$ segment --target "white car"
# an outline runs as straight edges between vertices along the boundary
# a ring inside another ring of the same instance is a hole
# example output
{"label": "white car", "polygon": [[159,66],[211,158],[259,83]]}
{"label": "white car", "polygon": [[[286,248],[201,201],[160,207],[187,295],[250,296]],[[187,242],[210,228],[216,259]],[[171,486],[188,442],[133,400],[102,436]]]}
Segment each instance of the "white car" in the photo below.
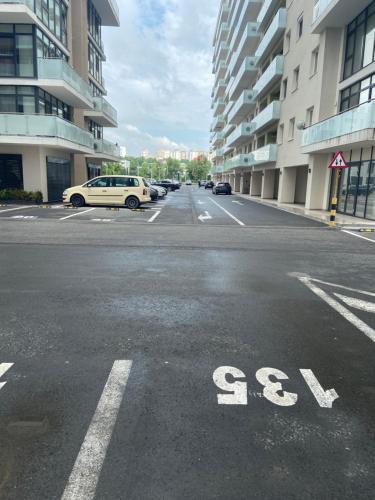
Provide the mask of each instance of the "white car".
{"label": "white car", "polygon": [[160,186],[154,185],[152,185],[153,188],[158,191],[158,197],[160,198],[164,198],[167,194],[167,190],[164,188]]}
{"label": "white car", "polygon": [[192,185],[192,181],[191,180],[187,180],[186,183],[187,186],[191,186]]}

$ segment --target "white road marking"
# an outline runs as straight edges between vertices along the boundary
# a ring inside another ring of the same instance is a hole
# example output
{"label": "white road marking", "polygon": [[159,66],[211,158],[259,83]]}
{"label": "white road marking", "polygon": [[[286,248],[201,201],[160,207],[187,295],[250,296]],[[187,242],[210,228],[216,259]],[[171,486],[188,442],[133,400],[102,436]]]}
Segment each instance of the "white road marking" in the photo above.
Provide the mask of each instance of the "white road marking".
{"label": "white road marking", "polygon": [[106,455],[128,380],[132,365],[132,361],[115,361],[112,369],[85,438],[78,455],[67,485],[63,494],[62,500],[90,500],[94,499],[99,478]]}
{"label": "white road marking", "polygon": [[94,222],[109,223],[114,222],[114,220],[112,219],[92,219],[90,220]]}
{"label": "white road marking", "polygon": [[366,312],[371,313],[375,313],[375,303],[370,302],[350,297],[345,296],[337,293],[333,294],[347,305],[350,307]]}
{"label": "white road marking", "polygon": [[244,206],[244,204],[238,201],[234,201],[236,200],[232,201],[232,203],[239,204],[237,205]]}
{"label": "white road marking", "polygon": [[92,208],[87,210],[86,210],[82,212],[78,212],[70,215],[66,217],[61,218],[58,220],[66,220],[75,217],[79,215],[82,215],[89,212],[96,210],[96,208]]}
{"label": "white road marking", "polygon": [[220,205],[214,200],[211,198],[208,199],[217,206],[223,211],[231,218],[241,226],[245,226],[245,224],[238,219],[232,214]]}
{"label": "white road marking", "polygon": [[210,215],[208,211],[205,211],[205,213],[206,215],[201,214],[198,218],[201,222],[204,222],[206,220],[212,220],[212,216]]}
{"label": "white road marking", "polygon": [[26,216],[20,215],[22,216],[14,216],[10,217],[11,219],[24,220],[31,220],[38,219],[38,217],[36,216]]}
{"label": "white road marking", "polygon": [[343,232],[356,237],[362,239],[363,239],[372,243],[375,243],[375,240],[368,238],[358,234],[352,232],[347,230],[342,230]]}
{"label": "white road marking", "polygon": [[333,287],[340,289],[349,291],[369,296],[375,297],[375,293],[361,290],[348,287],[341,285],[335,284],[330,282],[326,282],[318,279],[315,279],[309,276],[301,276],[308,278],[310,281]]}
{"label": "white road marking", "polygon": [[[15,364],[13,363],[1,363],[0,366],[0,378]],[[0,382],[0,390],[5,386],[7,382]]]}
{"label": "white road marking", "polygon": [[[219,405],[248,405],[247,382],[238,380],[246,377],[246,375],[240,370],[234,367],[226,366],[222,366],[215,370],[213,376],[213,380],[216,386],[227,393],[225,394],[218,394],[217,397]],[[234,380],[234,382],[227,380],[227,375],[230,375]]]}
{"label": "white road marking", "polygon": [[299,277],[298,279],[306,286],[316,295],[319,297],[335,310],[349,322],[368,337],[375,343],[375,330],[365,323],[362,320],[352,313],[345,307],[337,301],[331,297],[325,292],[314,284],[312,282],[311,278],[307,277]]}
{"label": "white road marking", "polygon": [[200,205],[204,205],[205,203],[200,200],[198,200],[197,204]]}
{"label": "white road marking", "polygon": [[325,391],[312,371],[313,370],[301,369],[300,371],[308,386],[312,392],[315,398],[319,404],[322,408],[332,408],[334,401],[339,398],[339,397],[335,389],[332,389]]}
{"label": "white road marking", "polygon": [[150,223],[154,222],[159,215],[160,215],[161,211],[160,209],[159,211],[155,212],[155,213],[148,221],[148,223]]}
{"label": "white road marking", "polygon": [[24,207],[20,207],[8,209],[2,210],[0,210],[0,214],[2,213],[14,211],[21,210],[25,210],[33,208],[36,208],[32,206],[26,206]]}

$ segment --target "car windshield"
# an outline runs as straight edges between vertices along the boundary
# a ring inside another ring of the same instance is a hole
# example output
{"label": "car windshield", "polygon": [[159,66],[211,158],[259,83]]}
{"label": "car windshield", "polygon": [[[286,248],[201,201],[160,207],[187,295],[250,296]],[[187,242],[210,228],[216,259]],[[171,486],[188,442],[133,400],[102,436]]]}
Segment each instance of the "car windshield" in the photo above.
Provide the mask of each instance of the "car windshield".
{"label": "car windshield", "polygon": [[150,185],[147,180],[143,178],[143,182],[145,187],[150,187]]}

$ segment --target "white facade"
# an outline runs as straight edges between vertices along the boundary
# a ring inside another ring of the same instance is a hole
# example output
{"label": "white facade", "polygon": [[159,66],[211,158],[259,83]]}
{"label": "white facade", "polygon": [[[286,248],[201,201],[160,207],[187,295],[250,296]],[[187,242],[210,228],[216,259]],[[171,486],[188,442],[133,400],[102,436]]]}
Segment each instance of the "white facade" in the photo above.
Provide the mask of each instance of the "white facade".
{"label": "white facade", "polygon": [[[375,98],[375,75],[374,49],[375,43],[375,5],[374,1],[330,0],[246,0],[222,1],[214,39],[213,71],[215,80],[212,96],[213,121],[211,129],[215,180],[224,179],[232,183],[233,190],[264,198],[273,198],[282,203],[297,203],[312,209],[329,209],[331,172],[327,167],[334,151],[342,150],[353,168],[343,172],[340,186],[339,211],[360,217],[375,218],[375,177],[374,133],[373,104],[370,99]],[[356,36],[356,26],[366,34],[363,38]],[[370,91],[355,92],[369,83]],[[349,53],[353,44],[355,54]]]}

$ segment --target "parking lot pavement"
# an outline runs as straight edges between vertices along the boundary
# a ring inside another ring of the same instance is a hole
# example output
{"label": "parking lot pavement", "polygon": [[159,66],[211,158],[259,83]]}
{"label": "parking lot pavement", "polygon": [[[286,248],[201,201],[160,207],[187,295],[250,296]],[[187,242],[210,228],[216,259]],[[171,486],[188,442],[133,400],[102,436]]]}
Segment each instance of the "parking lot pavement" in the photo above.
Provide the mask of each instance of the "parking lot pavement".
{"label": "parking lot pavement", "polygon": [[[0,244],[0,294],[2,306],[0,376],[0,498],[15,500],[91,499],[234,499],[263,498],[267,500],[325,498],[336,500],[372,499],[375,484],[373,472],[375,404],[373,358],[374,343],[369,335],[374,328],[374,253],[367,242],[335,232],[314,231],[309,228],[278,232],[227,226],[224,239],[237,245],[229,249],[214,238],[218,228],[198,225],[180,226],[174,234],[166,225],[152,226],[149,233],[132,225],[128,231],[113,231],[106,246],[90,243],[83,229],[78,245],[49,243],[38,235],[37,244]],[[137,231],[146,239],[160,233],[167,246],[133,247]],[[59,226],[47,224],[48,232],[59,234]],[[182,231],[191,236],[190,248],[181,237]],[[99,233],[107,235],[110,228],[98,226]],[[66,234],[74,224],[61,225]],[[351,272],[341,271],[348,260]],[[204,237],[212,246],[203,245]]]}

